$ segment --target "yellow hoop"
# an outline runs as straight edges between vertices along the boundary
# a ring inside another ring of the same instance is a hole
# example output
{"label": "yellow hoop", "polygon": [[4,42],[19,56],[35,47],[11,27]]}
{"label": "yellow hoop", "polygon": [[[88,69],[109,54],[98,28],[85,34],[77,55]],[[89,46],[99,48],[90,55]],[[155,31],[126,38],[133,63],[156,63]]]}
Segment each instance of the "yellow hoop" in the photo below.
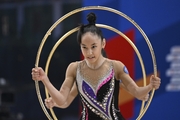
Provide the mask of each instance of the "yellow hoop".
{"label": "yellow hoop", "polygon": [[[139,26],[137,23],[136,23],[129,17],[123,13],[114,9],[106,7],[100,6],[87,6],[89,7],[85,7],[74,10],[61,17],[60,19],[55,22],[47,32],[42,41],[40,45],[37,53],[36,62],[35,66],[37,67],[39,62],[40,55],[45,42],[48,36],[51,35],[52,30],[65,19],[70,16],[78,12],[80,12],[86,10],[90,10],[94,9],[99,10],[104,10],[112,12],[117,14],[125,18],[135,26],[140,32],[146,41],[147,44],[151,53],[153,64],[154,71],[154,75],[157,76],[156,60],[153,49],[150,42],[148,38],[144,32]],[[140,54],[138,50],[134,44],[133,44],[129,38],[122,33],[116,29],[106,25],[98,24],[97,25],[104,28],[108,28],[108,29],[113,31],[124,37],[131,45],[134,49],[137,54],[141,64],[143,75],[144,87],[146,84],[146,76],[143,62]],[[62,41],[73,32],[77,31],[77,28],[75,28],[67,33],[59,40],[58,41],[53,48],[48,58],[48,60],[46,64],[46,70],[45,70],[47,73],[48,69],[49,63],[53,53],[54,53],[55,50]],[[152,100],[154,93],[155,89],[153,89],[151,93],[150,97],[144,109],[144,102],[143,100],[142,104],[139,116],[138,115],[137,120],[140,120],[147,110]],[[52,120],[51,116],[48,113],[42,101],[41,95],[40,93],[38,81],[35,81],[36,90],[39,101],[42,108],[49,120]],[[53,110],[51,108],[50,110],[54,119],[57,120]],[[49,97],[47,89],[45,89],[47,98]]]}

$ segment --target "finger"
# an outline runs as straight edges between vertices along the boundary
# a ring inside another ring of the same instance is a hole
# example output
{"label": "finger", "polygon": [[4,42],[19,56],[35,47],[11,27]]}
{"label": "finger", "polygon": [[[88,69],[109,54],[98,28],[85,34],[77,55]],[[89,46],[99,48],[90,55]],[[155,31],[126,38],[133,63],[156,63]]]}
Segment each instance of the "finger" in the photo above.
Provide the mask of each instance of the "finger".
{"label": "finger", "polygon": [[155,84],[154,87],[155,89],[159,89],[160,85],[159,84]]}
{"label": "finger", "polygon": [[50,106],[47,104],[44,105],[49,109],[50,109]]}
{"label": "finger", "polygon": [[155,80],[159,82],[161,82],[161,79],[157,77]]}
{"label": "finger", "polygon": [[145,98],[146,100],[146,102],[149,98],[149,94],[147,94]]}
{"label": "finger", "polygon": [[48,102],[48,99],[43,100],[46,102]]}
{"label": "finger", "polygon": [[49,108],[50,106],[49,101],[48,103],[46,99],[44,103],[45,105],[45,106]]}
{"label": "finger", "polygon": [[45,102],[49,103],[50,101],[50,99],[48,97],[46,100],[45,98]]}
{"label": "finger", "polygon": [[38,68],[34,68],[33,67],[32,72],[36,73],[40,71],[39,70]]}
{"label": "finger", "polygon": [[52,107],[52,105],[46,104],[45,104],[48,109],[51,109]]}
{"label": "finger", "polygon": [[33,68],[32,71],[33,72],[37,71],[37,68]]}
{"label": "finger", "polygon": [[145,98],[144,101],[148,101],[148,98]]}
{"label": "finger", "polygon": [[153,75],[151,75],[151,80],[154,80],[155,78],[155,76]]}

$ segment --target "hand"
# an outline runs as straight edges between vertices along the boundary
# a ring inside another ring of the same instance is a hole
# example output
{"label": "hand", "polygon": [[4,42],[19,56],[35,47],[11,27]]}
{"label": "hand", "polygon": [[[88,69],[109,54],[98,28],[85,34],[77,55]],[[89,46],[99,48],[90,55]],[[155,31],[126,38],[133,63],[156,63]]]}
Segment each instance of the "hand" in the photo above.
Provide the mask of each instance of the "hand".
{"label": "hand", "polygon": [[142,99],[143,101],[147,101],[149,98],[149,94],[148,94],[143,98]]}
{"label": "hand", "polygon": [[32,69],[32,74],[31,72],[32,76],[32,79],[35,80],[42,81],[47,78],[47,76],[43,69],[41,67],[37,67]]}
{"label": "hand", "polygon": [[56,104],[51,97],[46,99],[45,100],[45,106],[49,109],[53,108],[53,106],[54,108]]}
{"label": "hand", "polygon": [[155,77],[153,74],[150,79],[150,86],[151,84],[152,88],[159,89],[161,83],[161,79],[159,77]]}
{"label": "hand", "polygon": [[147,101],[149,98],[149,94],[147,94],[147,95],[141,98],[138,98],[138,100]]}

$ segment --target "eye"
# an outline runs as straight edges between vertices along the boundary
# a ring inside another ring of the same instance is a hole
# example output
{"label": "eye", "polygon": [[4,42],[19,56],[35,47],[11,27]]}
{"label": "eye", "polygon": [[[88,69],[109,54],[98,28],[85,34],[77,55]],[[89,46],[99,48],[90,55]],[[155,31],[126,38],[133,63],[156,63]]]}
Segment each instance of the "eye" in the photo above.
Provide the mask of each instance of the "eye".
{"label": "eye", "polygon": [[98,46],[92,46],[92,48],[96,48]]}
{"label": "eye", "polygon": [[87,49],[87,47],[83,46],[82,47],[83,49]]}

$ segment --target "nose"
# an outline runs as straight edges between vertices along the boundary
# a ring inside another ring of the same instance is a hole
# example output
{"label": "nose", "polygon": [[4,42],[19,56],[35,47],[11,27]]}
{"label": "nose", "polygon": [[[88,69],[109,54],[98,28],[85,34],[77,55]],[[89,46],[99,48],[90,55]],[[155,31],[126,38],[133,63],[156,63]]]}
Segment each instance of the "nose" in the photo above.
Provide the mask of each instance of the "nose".
{"label": "nose", "polygon": [[90,48],[88,51],[89,56],[90,55],[92,54],[92,50]]}

